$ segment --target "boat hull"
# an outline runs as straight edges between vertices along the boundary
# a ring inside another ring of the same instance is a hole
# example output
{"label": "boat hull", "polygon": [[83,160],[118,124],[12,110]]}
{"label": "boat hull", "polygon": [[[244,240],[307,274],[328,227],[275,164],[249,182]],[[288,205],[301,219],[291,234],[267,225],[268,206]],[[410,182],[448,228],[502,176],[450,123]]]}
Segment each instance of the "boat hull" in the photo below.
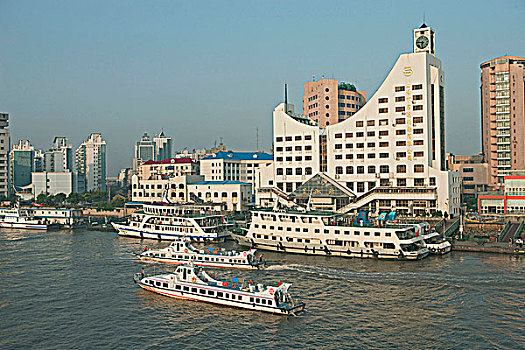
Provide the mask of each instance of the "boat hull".
{"label": "boat hull", "polygon": [[210,237],[191,235],[182,235],[170,234],[162,232],[152,232],[129,227],[129,226],[113,223],[111,223],[120,236],[130,237],[142,239],[169,240],[178,240],[182,238],[188,238],[195,241],[203,241],[222,242],[230,235],[226,234],[224,236]]}
{"label": "boat hull", "polygon": [[47,230],[50,229],[49,225],[43,224],[38,224],[18,223],[7,223],[4,222],[0,223],[0,228],[19,229],[43,230]]}
{"label": "boat hull", "polygon": [[400,253],[395,251],[393,252],[382,252],[372,249],[364,249],[354,250],[350,249],[342,250],[338,250],[333,248],[327,249],[323,246],[315,246],[304,244],[296,243],[292,246],[288,244],[280,243],[275,244],[255,242],[251,239],[241,235],[231,234],[232,237],[239,245],[254,248],[261,250],[307,255],[332,256],[350,258],[370,258],[379,259],[402,260],[419,260],[428,256],[429,252],[427,249],[415,252],[404,252]]}
{"label": "boat hull", "polygon": [[[149,291],[169,297],[197,301],[206,302],[219,305],[234,307],[283,315],[293,315],[298,313],[304,311],[305,305],[304,303],[300,303],[292,308],[288,308],[266,307],[247,302],[248,301],[234,301],[207,297],[188,291],[179,291],[171,289],[151,286],[136,281],[139,286],[144,289]],[[203,288],[203,286],[195,284],[195,285],[187,284],[190,286],[196,288]],[[230,292],[232,291],[225,290],[225,292]]]}
{"label": "boat hull", "polygon": [[200,262],[192,259],[190,260],[186,260],[170,258],[161,258],[142,256],[140,254],[136,254],[141,261],[148,262],[157,262],[177,265],[181,265],[191,263],[196,266],[208,267],[223,268],[247,269],[254,270],[262,268],[247,264],[230,264],[224,263],[204,262]]}

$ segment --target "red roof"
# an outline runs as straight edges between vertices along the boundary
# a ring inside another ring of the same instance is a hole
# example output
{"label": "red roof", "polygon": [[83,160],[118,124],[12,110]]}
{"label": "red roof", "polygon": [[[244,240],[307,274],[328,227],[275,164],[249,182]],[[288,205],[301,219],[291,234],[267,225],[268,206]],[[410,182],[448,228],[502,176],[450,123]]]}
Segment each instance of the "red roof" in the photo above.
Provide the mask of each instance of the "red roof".
{"label": "red roof", "polygon": [[166,159],[158,161],[149,160],[143,163],[143,164],[147,165],[158,164],[178,164],[191,163],[195,163],[195,161],[190,158],[169,158],[167,159]]}

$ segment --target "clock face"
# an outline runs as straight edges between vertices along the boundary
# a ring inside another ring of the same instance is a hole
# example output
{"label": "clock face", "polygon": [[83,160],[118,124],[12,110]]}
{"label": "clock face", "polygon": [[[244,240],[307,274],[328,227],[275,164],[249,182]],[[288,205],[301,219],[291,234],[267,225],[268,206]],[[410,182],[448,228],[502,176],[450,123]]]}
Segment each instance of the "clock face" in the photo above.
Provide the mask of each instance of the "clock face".
{"label": "clock face", "polygon": [[427,47],[429,43],[429,40],[427,36],[419,36],[416,41],[416,45],[419,49],[423,49]]}

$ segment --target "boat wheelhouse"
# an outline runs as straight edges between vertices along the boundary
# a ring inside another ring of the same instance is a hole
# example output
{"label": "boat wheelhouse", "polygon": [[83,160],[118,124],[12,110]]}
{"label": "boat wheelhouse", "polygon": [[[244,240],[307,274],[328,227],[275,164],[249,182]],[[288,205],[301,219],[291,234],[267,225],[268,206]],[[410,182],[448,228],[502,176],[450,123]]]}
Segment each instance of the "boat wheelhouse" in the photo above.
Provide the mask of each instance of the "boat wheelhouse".
{"label": "boat wheelhouse", "polygon": [[232,226],[224,216],[219,213],[209,213],[204,205],[181,205],[159,204],[144,204],[143,209],[132,214],[127,223],[112,223],[113,227],[118,231],[119,235],[140,238],[147,238],[163,240],[176,240],[184,237],[199,241],[221,241],[229,236],[228,229]]}
{"label": "boat wheelhouse", "polygon": [[424,244],[429,250],[431,254],[446,254],[452,250],[452,244],[446,239],[442,237],[439,233],[434,231],[431,231],[423,235]]}
{"label": "boat wheelhouse", "polygon": [[291,253],[296,253],[314,255],[326,255],[346,257],[414,260],[426,257],[430,251],[424,246],[420,225],[399,225],[383,221],[373,225],[368,221],[368,213],[362,211],[353,222],[350,217],[329,212],[282,210],[261,210],[252,211],[252,219],[245,235],[239,234],[232,234],[233,238],[240,244],[254,248]]}
{"label": "boat wheelhouse", "polygon": [[46,219],[41,218],[37,218],[30,212],[26,209],[16,207],[11,209],[5,208],[0,208],[0,227],[3,228],[28,229],[39,230],[46,230],[56,228],[60,228],[60,225],[52,222]]}
{"label": "boat wheelhouse", "polygon": [[261,257],[258,261],[255,254],[256,250],[251,249],[246,251],[237,252],[234,250],[226,250],[223,248],[213,248],[209,247],[200,249],[195,248],[187,239],[180,239],[171,243],[168,247],[157,250],[148,250],[136,255],[143,261],[150,261],[174,264],[185,264],[192,263],[196,266],[218,267],[223,268],[256,269],[264,268],[264,262]]}
{"label": "boat wheelhouse", "polygon": [[134,274],[134,281],[143,289],[171,297],[202,301],[222,305],[286,315],[292,315],[304,311],[305,304],[301,302],[295,302],[288,290],[292,284],[281,283],[277,286],[266,286],[259,283],[255,284],[250,280],[245,280],[234,277],[227,281],[216,280],[207,273],[200,267],[196,268],[191,265],[183,265],[178,267],[174,273],[145,277],[142,273]]}

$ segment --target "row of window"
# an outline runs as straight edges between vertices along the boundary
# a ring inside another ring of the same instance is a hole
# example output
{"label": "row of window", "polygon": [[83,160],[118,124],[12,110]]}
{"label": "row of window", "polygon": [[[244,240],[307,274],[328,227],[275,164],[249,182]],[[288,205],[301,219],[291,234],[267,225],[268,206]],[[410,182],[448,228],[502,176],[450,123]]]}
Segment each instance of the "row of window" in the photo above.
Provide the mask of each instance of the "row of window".
{"label": "row of window", "polygon": [[[378,143],[374,142],[368,142],[366,143],[366,147],[371,148],[375,148],[377,144],[378,146],[379,147],[389,147],[389,144],[390,145],[388,141],[383,141]],[[413,142],[409,141],[408,140],[408,145],[410,146],[414,145],[415,146],[419,146],[424,145],[424,141],[422,140],[414,140]],[[396,147],[403,147],[407,146],[407,141],[405,140],[400,140],[395,143]],[[361,149],[365,148],[365,143],[355,143],[355,148],[357,149]],[[352,149],[354,148],[354,144],[352,143],[346,143],[345,146],[346,149]],[[335,144],[333,149],[343,149],[343,144]]]}
{"label": "row of window", "polygon": [[[313,171],[311,167],[308,167],[304,168],[304,174],[307,175],[312,175],[313,173]],[[303,168],[295,168],[295,175],[303,175]],[[294,169],[292,168],[286,168],[286,175],[294,175]],[[284,169],[282,168],[277,168],[276,170],[276,174],[279,175],[284,175]]]}
{"label": "row of window", "polygon": [[[412,85],[412,90],[421,90],[423,88],[422,84],[416,84]],[[405,86],[396,86],[394,89],[395,92],[400,92],[405,91]]]}
{"label": "row of window", "polygon": [[[293,137],[291,136],[287,136],[285,137],[285,141],[293,141],[293,140],[297,141],[301,141],[303,138],[301,135],[297,135]],[[304,135],[304,141],[305,140],[312,140],[312,135]],[[276,137],[276,142],[283,142],[283,137]]]}
{"label": "row of window", "polygon": [[[295,156],[295,161],[303,161],[303,157],[301,156]],[[312,161],[312,156],[305,156],[304,159],[304,161]],[[286,161],[293,161],[294,157],[290,156],[286,156],[288,157],[285,157]],[[276,161],[278,162],[282,162],[284,158],[282,157],[276,157]]]}
{"label": "row of window", "polygon": [[[395,98],[395,102],[404,102],[405,100],[405,96],[396,96]],[[417,101],[422,100],[423,100],[423,95],[413,95],[412,99]],[[388,103],[388,98],[379,98],[378,101],[378,103]]]}
{"label": "row of window", "polygon": [[[414,173],[424,173],[424,164],[414,164],[413,169]],[[403,164],[396,165],[396,173],[407,173],[407,166]],[[390,165],[379,165],[379,173],[390,173]],[[369,174],[376,174],[376,165],[369,165],[367,168]],[[365,166],[356,166],[356,174],[365,174]],[[346,166],[346,174],[354,174],[354,166]],[[335,167],[336,174],[343,174],[343,168],[344,167],[340,166]]]}
{"label": "row of window", "polygon": [[[291,152],[293,148],[292,146],[288,146],[284,148],[282,146],[278,146],[277,148],[276,146],[276,152],[282,152],[283,150],[283,149],[287,152]],[[305,151],[310,151],[312,150],[312,146],[311,145],[307,145],[303,147]],[[302,151],[302,146],[295,146],[294,150],[297,151]]]}
{"label": "row of window", "polygon": [[361,101],[361,98],[360,97],[356,97],[348,95],[344,96],[346,95],[338,95],[338,98],[342,100],[346,98],[346,99],[350,100]]}
{"label": "row of window", "polygon": [[[290,232],[295,231],[293,232],[300,233],[309,233],[311,230],[305,227],[301,228],[296,226],[292,231],[292,227],[286,227],[286,231],[282,226],[277,226],[277,231],[284,232]],[[333,230],[333,234],[338,235],[342,234],[346,235],[350,235],[350,231],[346,230],[342,231],[338,229]],[[260,238],[269,239],[267,235],[255,234],[256,238]],[[313,230],[315,234],[321,234],[321,229],[317,228]],[[322,231],[323,234],[330,234],[330,230],[324,228]],[[374,237],[382,237],[381,232],[374,232]],[[355,236],[360,236],[362,231],[354,231],[353,234]],[[370,231],[363,232],[363,236],[372,236]],[[384,235],[386,237],[391,237],[391,232],[385,232]],[[275,231],[275,226],[268,226],[270,231]],[[267,225],[260,225],[260,229],[267,229]],[[254,224],[254,228],[259,228],[259,224]]]}
{"label": "row of window", "polygon": [[[415,158],[420,158],[424,157],[424,151],[415,151],[412,153],[409,149],[408,154],[410,161],[412,157]],[[396,152],[395,155],[396,160],[400,160],[402,158],[407,158],[407,152]],[[379,153],[379,159],[386,159],[390,157],[390,153]],[[365,154],[361,153],[357,153],[355,159],[365,159]],[[345,157],[346,160],[354,160],[354,154],[350,154],[346,154]],[[376,159],[376,153],[368,153],[367,156],[368,159]],[[343,154],[335,154],[335,160],[343,160]]]}

